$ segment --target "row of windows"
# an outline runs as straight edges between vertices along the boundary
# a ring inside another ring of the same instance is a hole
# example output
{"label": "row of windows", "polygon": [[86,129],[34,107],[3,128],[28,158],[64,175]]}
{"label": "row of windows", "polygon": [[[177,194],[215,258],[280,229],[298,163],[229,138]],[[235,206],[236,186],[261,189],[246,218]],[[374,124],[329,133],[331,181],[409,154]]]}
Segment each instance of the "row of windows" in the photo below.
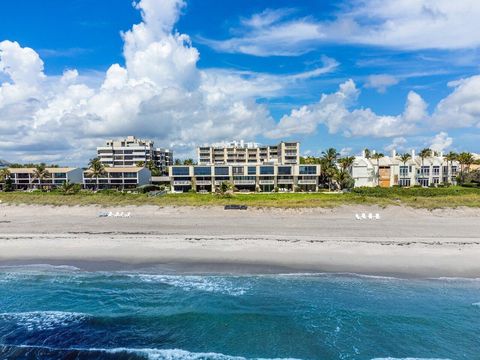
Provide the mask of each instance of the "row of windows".
{"label": "row of windows", "polygon": [[[193,171],[195,176],[207,176],[212,174],[212,169],[208,166],[195,166]],[[173,167],[172,172],[174,176],[190,176],[190,168],[186,166],[184,167]],[[304,166],[299,166],[299,173],[302,175],[315,175],[317,172],[317,166]],[[275,166],[259,166],[259,175],[274,175],[275,171]],[[220,176],[229,176],[229,167],[214,167],[214,174]],[[279,175],[292,175],[292,167],[288,166],[278,166],[277,171]],[[232,171],[233,175],[245,175],[245,168],[242,166],[233,166]],[[254,166],[247,166],[247,175],[257,175],[257,168]]]}

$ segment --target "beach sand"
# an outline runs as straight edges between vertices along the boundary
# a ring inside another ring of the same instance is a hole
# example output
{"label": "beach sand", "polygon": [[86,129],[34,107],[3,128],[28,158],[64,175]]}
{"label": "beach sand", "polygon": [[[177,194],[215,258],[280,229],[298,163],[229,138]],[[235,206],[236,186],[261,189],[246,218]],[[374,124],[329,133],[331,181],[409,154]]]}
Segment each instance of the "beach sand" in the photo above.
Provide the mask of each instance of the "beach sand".
{"label": "beach sand", "polygon": [[[157,207],[151,206],[112,208],[106,210],[131,212],[131,218],[98,217],[98,213],[105,210],[94,206],[72,207],[29,206],[0,204],[0,264],[48,263],[53,264],[93,264],[97,268],[113,266],[129,267],[159,264],[167,269],[183,269],[187,271],[267,272],[348,272],[365,274],[410,277],[480,277],[480,209],[449,209],[432,211],[400,207],[385,208],[353,206],[330,209],[265,209],[227,210],[217,207]],[[380,213],[381,220],[355,220],[355,213]]]}

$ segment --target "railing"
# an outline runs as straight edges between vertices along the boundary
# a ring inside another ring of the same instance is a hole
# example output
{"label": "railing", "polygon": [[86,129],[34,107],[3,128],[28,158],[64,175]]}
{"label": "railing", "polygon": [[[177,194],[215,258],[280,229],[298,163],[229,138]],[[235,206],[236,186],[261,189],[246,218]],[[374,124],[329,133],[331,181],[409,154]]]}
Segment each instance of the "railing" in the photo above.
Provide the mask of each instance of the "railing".
{"label": "railing", "polygon": [[298,180],[298,184],[303,185],[315,185],[317,184],[317,180]]}
{"label": "railing", "polygon": [[278,179],[277,182],[279,184],[293,184],[294,180],[292,179]]}
{"label": "railing", "polygon": [[256,183],[256,181],[254,180],[235,180],[232,182],[236,185],[255,185]]}
{"label": "railing", "polygon": [[191,181],[183,180],[177,180],[172,183],[175,185],[191,185]]}
{"label": "railing", "polygon": [[262,185],[274,185],[274,180],[259,180],[259,184]]}
{"label": "railing", "polygon": [[197,180],[196,183],[198,185],[203,185],[201,186],[207,185],[211,185],[212,183],[212,181],[208,180]]}

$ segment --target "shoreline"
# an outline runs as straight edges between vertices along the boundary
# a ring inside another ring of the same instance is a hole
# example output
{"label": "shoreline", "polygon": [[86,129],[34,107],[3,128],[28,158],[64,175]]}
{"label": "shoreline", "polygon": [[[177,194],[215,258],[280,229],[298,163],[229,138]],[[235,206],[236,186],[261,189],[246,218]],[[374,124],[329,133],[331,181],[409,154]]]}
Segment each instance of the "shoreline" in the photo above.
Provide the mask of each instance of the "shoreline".
{"label": "shoreline", "polygon": [[[260,273],[352,273],[377,276],[391,276],[403,278],[424,278],[451,277],[480,278],[480,210],[466,209],[431,211],[404,208],[348,207],[333,209],[307,209],[283,210],[250,209],[246,211],[225,211],[219,208],[161,208],[150,206],[121,208],[132,212],[132,218],[97,218],[99,207],[4,206],[0,207],[0,265],[44,263],[64,265],[81,264],[80,268],[96,270],[109,269],[135,269],[154,266],[159,269],[176,273],[228,273],[237,274]],[[354,220],[355,212],[380,212],[381,220]]]}

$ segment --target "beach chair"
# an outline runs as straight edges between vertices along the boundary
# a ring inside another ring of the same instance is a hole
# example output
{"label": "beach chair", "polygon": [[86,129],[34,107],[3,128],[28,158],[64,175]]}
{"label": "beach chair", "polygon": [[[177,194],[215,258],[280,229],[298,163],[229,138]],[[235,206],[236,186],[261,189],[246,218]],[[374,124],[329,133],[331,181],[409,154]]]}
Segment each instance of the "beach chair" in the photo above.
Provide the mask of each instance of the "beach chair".
{"label": "beach chair", "polygon": [[108,212],[107,216],[110,217],[114,216],[112,215],[114,214],[110,211],[111,212]]}
{"label": "beach chair", "polygon": [[361,219],[360,215],[356,213],[355,216],[356,220],[361,220]]}
{"label": "beach chair", "polygon": [[361,216],[362,219],[367,219],[366,214],[364,213],[362,213]]}
{"label": "beach chair", "polygon": [[371,213],[368,214],[368,219],[371,220],[373,220],[373,214]]}
{"label": "beach chair", "polygon": [[120,215],[119,211],[118,213],[117,211],[114,215],[114,217],[119,217]]}
{"label": "beach chair", "polygon": [[126,213],[125,213],[124,217],[128,218],[132,215],[130,214],[132,213],[128,212]]}
{"label": "beach chair", "polygon": [[381,214],[377,213],[375,215],[375,220],[380,220],[380,215]]}

